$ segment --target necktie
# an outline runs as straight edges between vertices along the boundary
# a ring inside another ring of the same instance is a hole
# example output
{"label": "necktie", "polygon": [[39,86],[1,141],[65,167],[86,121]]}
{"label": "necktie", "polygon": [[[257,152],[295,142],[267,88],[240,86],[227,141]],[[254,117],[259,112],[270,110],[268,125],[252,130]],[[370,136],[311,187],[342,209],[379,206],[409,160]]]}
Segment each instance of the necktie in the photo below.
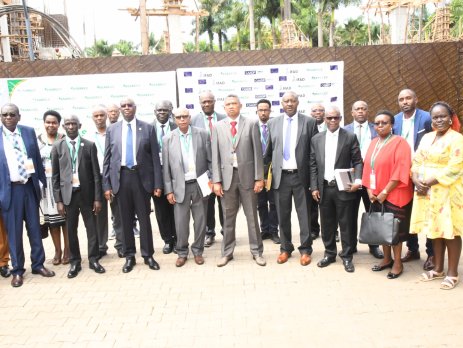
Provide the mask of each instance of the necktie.
{"label": "necktie", "polygon": [[165,134],[165,128],[164,130],[165,125],[163,125],[165,124],[161,125],[161,142]]}
{"label": "necktie", "polygon": [[208,116],[207,119],[208,117],[209,125],[210,135],[212,135],[213,124],[212,123],[212,116]]}
{"label": "necktie", "polygon": [[18,137],[19,139],[20,135],[16,133],[13,133],[13,144],[14,150],[16,154],[16,157],[18,165],[18,172],[20,176],[23,180],[25,183],[28,179],[28,178],[25,166],[24,153],[22,152],[20,147]]}
{"label": "necktie", "polygon": [[77,162],[76,157],[76,150],[75,146],[76,142],[73,140],[70,141],[70,142],[72,146],[71,161],[72,159],[73,169],[73,173],[76,173],[76,166]]}
{"label": "necktie", "polygon": [[283,157],[286,161],[289,160],[290,156],[291,138],[291,124],[292,118],[290,117],[287,118],[288,122],[286,132],[284,147],[283,153]]}
{"label": "necktie", "polygon": [[126,166],[131,169],[134,165],[133,152],[133,138],[132,133],[131,124],[128,123],[127,126],[126,146]]}
{"label": "necktie", "polygon": [[359,129],[358,136],[358,140],[361,145],[362,135],[362,126],[363,125],[359,124],[358,129]]}
{"label": "necktie", "polygon": [[263,153],[265,153],[267,144],[268,134],[267,126],[268,125],[264,124],[262,126],[262,149]]}
{"label": "necktie", "polygon": [[231,127],[231,131],[232,137],[235,137],[237,132],[236,127],[237,122],[236,121],[232,121],[231,123],[230,121]]}

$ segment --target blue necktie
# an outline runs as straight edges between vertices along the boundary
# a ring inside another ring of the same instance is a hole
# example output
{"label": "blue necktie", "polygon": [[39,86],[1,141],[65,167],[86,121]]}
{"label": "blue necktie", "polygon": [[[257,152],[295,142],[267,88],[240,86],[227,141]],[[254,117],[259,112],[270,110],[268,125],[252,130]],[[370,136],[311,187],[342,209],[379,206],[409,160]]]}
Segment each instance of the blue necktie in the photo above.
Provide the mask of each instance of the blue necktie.
{"label": "blue necktie", "polygon": [[126,148],[126,166],[131,169],[134,165],[133,152],[133,139],[131,126],[128,122],[127,127]]}
{"label": "blue necktie", "polygon": [[267,126],[268,125],[264,124],[262,126],[262,150],[265,155],[265,153],[267,144],[268,136]]}
{"label": "blue necktie", "polygon": [[288,122],[286,132],[284,147],[283,154],[283,158],[287,161],[288,161],[290,157],[291,137],[291,124],[292,118],[290,117],[287,118]]}

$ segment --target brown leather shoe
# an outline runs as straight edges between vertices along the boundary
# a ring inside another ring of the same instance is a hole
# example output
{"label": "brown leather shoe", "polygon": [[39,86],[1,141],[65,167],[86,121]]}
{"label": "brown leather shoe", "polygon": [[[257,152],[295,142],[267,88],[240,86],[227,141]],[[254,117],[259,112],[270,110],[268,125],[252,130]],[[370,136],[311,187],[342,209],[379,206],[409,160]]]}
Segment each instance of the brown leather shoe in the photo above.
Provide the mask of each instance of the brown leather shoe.
{"label": "brown leather shoe", "polygon": [[194,255],[194,260],[196,264],[200,265],[204,264],[204,257],[203,259],[202,255],[196,255],[195,257]]}
{"label": "brown leather shoe", "polygon": [[11,282],[12,287],[21,287],[23,284],[23,276],[21,275],[13,275]]}
{"label": "brown leather shoe", "polygon": [[302,266],[306,266],[310,264],[312,259],[311,260],[311,255],[305,253],[303,254],[302,254],[300,259],[300,263]]}
{"label": "brown leather shoe", "polygon": [[401,260],[403,263],[408,262],[414,260],[418,260],[420,259],[420,255],[419,251],[411,252],[413,251],[408,250],[404,257],[402,258],[401,259]]}
{"label": "brown leather shoe", "polygon": [[187,258],[185,257],[178,257],[178,259],[176,261],[176,267],[180,267],[184,266],[187,260]]}
{"label": "brown leather shoe", "polygon": [[282,254],[281,252],[277,259],[277,263],[280,264],[286,263],[291,256],[290,253],[286,252],[282,252]]}
{"label": "brown leather shoe", "polygon": [[434,256],[428,256],[428,257],[423,266],[423,269],[426,271],[430,271],[434,269],[435,265],[434,260]]}
{"label": "brown leather shoe", "polygon": [[51,271],[44,267],[40,267],[42,268],[32,270],[32,274],[39,274],[44,277],[51,277],[55,276],[55,272]]}

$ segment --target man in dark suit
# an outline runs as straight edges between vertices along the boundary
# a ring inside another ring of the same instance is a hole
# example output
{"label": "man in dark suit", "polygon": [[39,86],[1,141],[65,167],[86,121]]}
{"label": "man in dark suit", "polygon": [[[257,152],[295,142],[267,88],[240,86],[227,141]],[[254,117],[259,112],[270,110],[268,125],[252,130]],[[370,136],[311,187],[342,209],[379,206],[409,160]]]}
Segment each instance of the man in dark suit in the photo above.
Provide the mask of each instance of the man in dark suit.
{"label": "man in dark suit", "polygon": [[[403,89],[398,96],[398,102],[401,112],[395,115],[395,120],[393,128],[393,133],[401,136],[405,138],[411,147],[413,154],[418,148],[420,142],[424,134],[432,131],[430,114],[426,111],[417,108],[418,99],[416,93],[410,89]],[[418,236],[415,234],[411,234],[407,242],[408,251],[402,259],[402,263],[420,259]],[[432,241],[427,238],[426,245],[426,252],[428,256],[423,266],[424,270],[432,270],[434,267],[434,255],[432,247]]]}
{"label": "man in dark suit", "polygon": [[[200,93],[199,97],[199,101],[202,111],[198,114],[192,117],[191,124],[193,126],[207,130],[209,136],[212,136],[212,130],[220,120],[226,118],[226,115],[215,112],[215,97],[211,91],[205,91]],[[215,216],[215,202],[217,198],[220,225],[223,227],[223,214],[221,202],[221,199],[212,192],[209,196],[208,201],[206,233],[205,247],[210,247],[215,241],[215,234],[216,236],[215,227],[216,223]],[[222,235],[223,231],[221,231]]]}
{"label": "man in dark suit", "polygon": [[[344,127],[345,130],[356,135],[361,150],[362,160],[363,160],[365,156],[372,139],[378,136],[377,135],[373,123],[368,122],[368,106],[366,102],[362,101],[356,101],[352,106],[352,116],[355,121]],[[356,191],[356,198],[353,203],[354,205],[354,216],[358,217],[359,208],[361,199],[363,202],[365,211],[369,210],[371,202],[370,202],[366,188],[362,186],[359,190]],[[369,251],[375,258],[380,259],[384,258],[383,252],[380,250],[378,245],[369,245]],[[358,234],[358,218],[352,219],[353,225],[353,230]],[[355,243],[353,247],[355,253],[357,250],[357,239],[355,239]]]}
{"label": "man in dark suit", "polygon": [[[257,194],[257,201],[258,199],[257,207],[259,215],[261,232],[261,236],[263,240],[270,239],[276,244],[280,244],[280,239],[278,235],[278,215],[276,209],[273,188],[269,190],[263,190]],[[268,142],[269,134],[267,122],[269,121],[271,110],[271,102],[266,99],[262,99],[257,102],[257,110],[256,112],[259,118],[259,127],[261,138],[262,148],[262,152],[265,153]],[[270,166],[264,166],[264,173],[268,172]]]}
{"label": "man in dark suit", "polygon": [[103,169],[103,187],[105,198],[109,201],[114,194],[118,200],[123,230],[123,251],[126,261],[122,269],[125,274],[132,271],[136,261],[135,256],[136,252],[135,239],[133,233],[133,223],[136,213],[140,224],[140,244],[141,254],[150,269],[159,270],[159,265],[153,258],[154,252],[152,230],[149,216],[151,211],[150,202],[151,194],[159,198],[162,192],[162,173],[159,156],[159,149],[154,126],[135,118],[136,110],[135,102],[128,98],[122,100],[120,105],[122,110],[123,120],[111,125],[107,130],[104,162]]}
{"label": "man in dark suit", "polygon": [[178,128],[163,139],[163,173],[165,188],[165,193],[170,204],[173,205],[177,235],[177,247],[178,257],[176,261],[176,267],[182,267],[188,259],[188,249],[190,210],[193,217],[194,224],[194,241],[191,248],[196,264],[200,265],[204,263],[203,255],[208,196],[204,197],[197,180],[204,175],[210,176],[212,170],[211,165],[212,158],[211,154],[210,137],[206,130],[190,126],[191,117],[187,108],[180,108],[172,111]]}
{"label": "man in dark suit", "polygon": [[[163,254],[169,254],[176,251],[175,247],[177,238],[174,215],[174,208],[168,201],[166,195],[162,195],[159,197],[153,196],[156,217],[161,236],[165,244],[163,248]],[[160,152],[159,156],[162,164],[162,157],[161,153],[163,145],[163,138],[170,135],[177,126],[171,119],[172,109],[173,109],[171,101],[163,100],[156,104],[154,112],[157,119],[152,123],[155,127]]]}
{"label": "man in dark suit", "polygon": [[39,204],[41,196],[39,182],[46,187],[46,178],[34,129],[26,126],[17,126],[21,117],[18,108],[15,104],[8,103],[2,106],[1,110],[0,159],[0,208],[7,234],[12,264],[11,274],[13,275],[11,283],[12,287],[19,287],[23,285],[24,264],[25,260],[23,245],[23,222],[25,222],[28,229],[28,235],[31,248],[32,273],[41,275],[45,277],[51,277],[56,274],[44,267],[45,255],[41,237],[39,217]]}
{"label": "man in dark suit", "polygon": [[66,133],[66,137],[55,142],[51,150],[53,195],[56,203],[58,212],[61,216],[66,217],[66,222],[68,233],[70,253],[70,268],[66,277],[75,278],[81,270],[81,256],[78,235],[78,229],[79,213],[81,213],[86,229],[87,237],[89,268],[98,273],[104,273],[105,269],[99,264],[99,243],[95,216],[101,211],[102,197],[101,176],[98,161],[97,146],[92,142],[79,136],[80,122],[78,116],[72,115],[64,118],[63,127]]}
{"label": "man in dark suit", "polygon": [[[312,138],[311,145],[310,165],[312,197],[319,202],[321,223],[322,238],[325,248],[324,258],[317,263],[317,267],[325,267],[336,261],[337,251],[335,235],[339,224],[340,230],[342,249],[339,255],[343,260],[344,267],[347,272],[355,272],[353,261],[353,248],[356,238],[356,233],[353,229],[352,219],[357,218],[353,213],[353,202],[356,197],[355,193],[361,186],[363,163],[359,146],[356,136],[339,127],[342,118],[338,107],[332,105],[326,109],[325,118],[327,126],[327,131],[322,132]],[[344,190],[339,190],[335,178],[335,169],[349,169],[353,168],[355,181]]]}
{"label": "man in dark suit", "polygon": [[263,245],[257,215],[257,193],[262,191],[264,184],[264,179],[261,141],[257,122],[241,116],[240,112],[242,105],[237,95],[228,95],[224,102],[224,108],[228,117],[217,123],[212,132],[212,160],[214,191],[218,197],[223,197],[222,202],[224,210],[224,234],[222,244],[222,257],[217,264],[218,268],[224,266],[233,258],[233,253],[236,242],[236,219],[241,201],[247,222],[249,240],[251,252],[256,263],[260,266],[265,266],[266,262],[262,255],[263,251]]}
{"label": "man in dark suit", "polygon": [[310,184],[309,162],[310,154],[310,141],[313,136],[318,133],[316,120],[298,112],[299,99],[297,93],[288,90],[282,97],[283,114],[270,120],[268,124],[270,135],[265,156],[265,164],[272,163],[272,186],[274,193],[280,228],[280,238],[281,242],[280,251],[277,261],[280,265],[286,262],[294,250],[292,241],[291,216],[293,196],[299,221],[300,237],[299,251],[301,255],[299,264],[306,266],[311,263],[312,245],[310,218],[310,194],[309,190]]}

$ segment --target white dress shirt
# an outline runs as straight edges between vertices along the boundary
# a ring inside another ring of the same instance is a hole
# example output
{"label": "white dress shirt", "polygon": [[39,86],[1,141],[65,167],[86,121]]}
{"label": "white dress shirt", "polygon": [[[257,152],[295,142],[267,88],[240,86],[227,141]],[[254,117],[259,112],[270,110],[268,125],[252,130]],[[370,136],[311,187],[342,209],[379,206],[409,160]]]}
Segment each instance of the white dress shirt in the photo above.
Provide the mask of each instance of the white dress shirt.
{"label": "white dress shirt", "polygon": [[325,167],[324,180],[331,181],[335,179],[335,175],[334,171],[336,155],[338,142],[339,132],[339,127],[334,133],[328,130],[326,131],[325,152]]}
{"label": "white dress shirt", "polygon": [[410,146],[412,153],[412,157],[414,153],[414,121],[415,123],[416,108],[413,114],[410,118],[406,119],[404,115],[403,117],[402,126],[401,136],[406,139],[407,142]]}
{"label": "white dress shirt", "polygon": [[132,135],[133,153],[134,165],[137,165],[136,152],[136,144],[137,132],[136,125],[136,121],[135,117],[132,121],[128,122],[127,123],[124,119],[122,122],[122,149],[121,166],[126,166],[126,145],[127,133],[128,129],[127,124],[131,124]]}
{"label": "white dress shirt", "polygon": [[[371,137],[372,137],[370,129],[368,122],[361,123],[362,127],[360,129],[359,125],[361,124],[356,121],[354,121],[354,132],[358,139],[361,152],[362,159],[364,159],[367,151],[371,142]],[[360,132],[361,130],[361,137],[359,136]]]}
{"label": "white dress shirt", "polygon": [[232,139],[233,151],[232,155],[233,159],[233,166],[234,168],[238,168],[238,166],[237,157],[235,152],[236,140],[238,135],[239,125],[240,115],[235,119],[233,119],[229,117],[227,117],[230,124],[230,136],[231,134],[231,122],[236,122],[235,129],[236,127],[236,132],[235,139],[234,141],[232,136]]}
{"label": "white dress shirt", "polygon": [[186,135],[179,130],[178,131],[180,139],[182,160],[185,178],[185,181],[191,180],[197,178],[196,174],[195,161],[195,153],[193,143],[193,139],[191,130],[190,126]]}
{"label": "white dress shirt", "polygon": [[17,127],[14,132],[9,131],[6,127],[2,127],[2,133],[4,146],[4,150],[7,161],[9,172],[11,182],[16,182],[24,180],[19,173],[18,166],[18,162],[15,150],[14,151],[13,139],[15,133],[18,138],[18,142],[20,147],[23,151],[24,155],[24,159],[25,161],[28,157],[23,140]]}
{"label": "white dress shirt", "polygon": [[[292,116],[291,127],[290,151],[290,158],[286,161],[283,157],[282,170],[297,170],[297,165],[295,153],[295,150],[297,142],[298,120],[298,112],[296,114]],[[286,135],[288,124],[288,120],[289,116],[285,114],[284,116],[283,129],[283,150],[284,152],[284,147],[286,143]]]}
{"label": "white dress shirt", "polygon": [[101,133],[96,130],[92,133],[92,137],[89,140],[93,141],[95,143],[97,150],[98,161],[100,169],[100,170],[101,175],[103,171],[103,167],[104,153],[105,147],[106,131],[103,133]]}

